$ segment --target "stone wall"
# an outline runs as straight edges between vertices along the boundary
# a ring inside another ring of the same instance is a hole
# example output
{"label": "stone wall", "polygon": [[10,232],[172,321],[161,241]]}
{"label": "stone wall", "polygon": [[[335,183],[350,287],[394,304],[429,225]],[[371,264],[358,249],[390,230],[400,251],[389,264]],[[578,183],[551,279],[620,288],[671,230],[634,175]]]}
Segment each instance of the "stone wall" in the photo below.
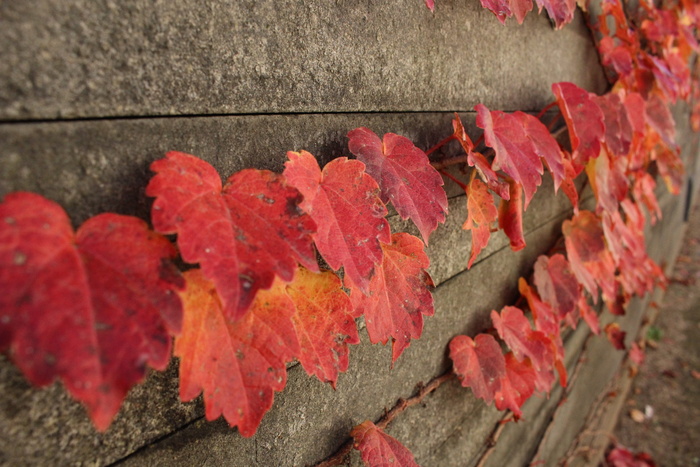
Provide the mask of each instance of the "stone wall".
{"label": "stone wall", "polygon": [[[554,31],[546,16],[529,15],[521,27],[511,20],[505,28],[475,0],[440,0],[434,15],[418,0],[344,0],[316,2],[289,0],[147,1],[31,0],[0,3],[0,196],[15,190],[33,190],[62,204],[76,225],[105,210],[148,218],[150,200],[144,196],[149,164],[170,149],[192,153],[211,163],[224,177],[247,166],[281,171],[287,150],[309,149],[322,162],[348,155],[346,133],[357,126],[405,135],[425,150],[451,133],[452,112],[457,111],[475,135],[473,106],[480,102],[493,109],[537,111],[551,101],[550,83],[568,80],[599,94],[607,87],[589,32],[580,15],[561,31]],[[79,404],[71,400],[59,384],[40,390],[31,387],[5,356],[0,357],[0,463],[16,465],[62,465],[71,464],[292,466],[313,464],[333,453],[347,438],[350,428],[366,419],[376,420],[399,399],[449,368],[446,346],[454,334],[474,334],[488,325],[488,312],[515,301],[518,277],[529,273],[536,257],[553,246],[571,209],[563,193],[555,196],[548,176],[524,216],[527,248],[514,254],[499,232],[470,271],[466,271],[471,236],[460,228],[466,217],[464,193],[447,181],[450,216],[432,237],[428,252],[435,285],[435,316],[427,319],[424,333],[390,369],[390,348],[371,344],[362,330],[363,343],[351,349],[351,364],[334,391],[292,364],[286,389],[278,395],[254,438],[244,439],[223,421],[205,422],[202,401],[184,404],[177,400],[177,362],[164,373],[152,373],[145,383],[132,390],[108,432],[96,433]],[[565,456],[588,420],[589,411],[618,369],[623,355],[582,325],[566,339],[568,371],[578,376],[568,388],[527,402],[523,422],[505,425],[495,449],[488,450],[489,440],[502,415],[451,381],[397,419],[387,430],[413,451],[418,462],[426,466],[473,465],[487,451],[489,465],[520,465],[538,459],[550,464]],[[681,233],[685,197],[660,196],[665,220],[651,230],[649,242],[657,260],[670,265]],[[679,122],[685,157],[697,154],[697,139]],[[639,327],[648,299],[637,301],[627,319],[632,328]],[[392,229],[416,231],[393,215]],[[686,122],[687,108],[678,108],[677,117]]]}

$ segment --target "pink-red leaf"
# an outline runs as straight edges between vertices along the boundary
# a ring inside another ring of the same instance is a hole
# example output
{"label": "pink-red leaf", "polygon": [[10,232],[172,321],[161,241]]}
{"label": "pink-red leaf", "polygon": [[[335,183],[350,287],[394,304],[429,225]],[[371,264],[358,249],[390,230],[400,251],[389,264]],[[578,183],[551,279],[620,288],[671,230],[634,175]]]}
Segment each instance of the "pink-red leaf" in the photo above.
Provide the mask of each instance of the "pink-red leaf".
{"label": "pink-red leaf", "polygon": [[526,245],[524,238],[522,219],[523,214],[522,205],[522,190],[521,185],[509,180],[510,192],[510,199],[501,201],[498,214],[499,226],[509,238],[510,242],[510,246],[513,251],[518,251],[524,248]]}
{"label": "pink-red leaf", "polygon": [[360,451],[361,457],[365,464],[370,467],[418,467],[411,452],[398,441],[385,433],[372,422],[368,420],[354,427],[350,434],[354,439],[354,448]]}
{"label": "pink-red leaf", "polygon": [[588,92],[571,83],[565,82],[552,84],[552,90],[562,114],[567,122],[573,151],[573,161],[583,167],[589,160],[598,156],[600,149],[600,144],[604,139],[605,135],[604,114]]}
{"label": "pink-red leaf", "polygon": [[405,137],[390,133],[385,134],[382,140],[368,128],[360,127],[348,133],[350,150],[366,167],[366,172],[376,180],[380,187],[382,200],[385,204],[391,201],[402,219],[411,218],[418,228],[427,245],[430,234],[437,228],[438,223],[444,223],[447,210],[447,199],[441,175],[431,166],[426,154]]}
{"label": "pink-red leaf", "polygon": [[518,23],[522,24],[525,16],[533,7],[532,0],[481,0],[482,6],[492,12],[502,24],[505,24],[506,19],[512,16],[515,16]]}
{"label": "pink-red leaf", "polygon": [[576,0],[535,0],[541,13],[542,8],[545,8],[550,18],[556,24],[556,29],[560,29],[565,25],[571,22],[573,19],[576,8]]}
{"label": "pink-red leaf", "polygon": [[178,233],[178,244],[183,260],[192,263],[200,263],[203,273],[214,282],[228,318],[238,319],[244,315],[258,290],[270,288],[276,275],[287,281],[292,279],[298,261],[309,268],[317,270],[311,236],[315,228],[314,222],[296,206],[302,199],[297,190],[286,184],[282,176],[266,171],[248,169],[232,175],[224,188],[216,171],[208,163],[188,154],[169,151],[166,157],[153,163],[150,168],[156,173],[145,190],[147,195],[155,197],[152,213],[153,226],[161,233]]}
{"label": "pink-red leaf", "polygon": [[406,233],[397,233],[392,236],[392,244],[382,245],[384,252],[384,260],[370,281],[369,294],[365,295],[358,290],[356,284],[346,277],[345,285],[352,291],[350,297],[357,314],[364,314],[368,333],[372,343],[380,342],[385,344],[392,339],[392,364],[409,345],[411,340],[421,336],[423,325],[423,316],[432,316],[434,312],[431,290],[433,285],[432,281],[426,270],[429,265],[429,260],[423,249],[424,245],[418,238]]}
{"label": "pink-red leaf", "polygon": [[581,296],[581,286],[574,275],[569,263],[563,255],[556,254],[550,257],[543,255],[539,257],[534,266],[534,282],[540,297],[544,301],[550,305],[560,320],[565,319],[569,316],[575,316],[579,296]]}
{"label": "pink-red leaf", "polygon": [[292,319],[295,309],[284,288],[284,283],[277,279],[270,290],[263,290],[258,293],[248,313],[241,319],[234,322],[226,317],[213,283],[208,280],[199,269],[186,272],[187,288],[182,294],[185,311],[182,333],[175,341],[175,355],[180,357],[180,398],[184,401],[192,400],[203,391],[206,418],[212,421],[222,414],[231,426],[237,426],[242,436],[249,437],[255,433],[265,413],[273,404],[274,391],[281,391],[286,383],[286,363],[300,353]]}
{"label": "pink-red leaf", "polygon": [[107,428],[129,389],[144,378],[147,365],[159,370],[164,370],[170,359],[171,333],[179,332],[182,316],[182,306],[175,292],[185,284],[170,260],[176,253],[172,245],[163,237],[149,230],[144,222],[136,218],[111,214],[102,214],[88,220],[74,233],[67,216],[60,206],[36,194],[19,192],[8,195],[0,207],[0,349],[10,348],[13,359],[32,384],[43,386],[60,377],[69,392],[86,406],[95,426],[102,431]]}
{"label": "pink-red leaf", "polygon": [[567,254],[572,270],[578,280],[594,298],[594,303],[597,299],[599,285],[602,290],[605,299],[614,301],[616,296],[615,265],[604,239],[604,233],[600,219],[590,211],[581,211],[571,219],[564,222],[562,228],[564,234]]}
{"label": "pink-red leaf", "polygon": [[502,387],[495,399],[495,404],[498,410],[511,410],[516,420],[522,417],[521,407],[531,396],[535,389],[537,376],[530,360],[526,359],[521,361],[516,358],[512,352],[508,352],[505,356],[506,368],[506,376],[502,380]]}
{"label": "pink-red leaf", "polygon": [[317,231],[313,236],[317,248],[328,264],[336,271],[342,266],[346,275],[364,292],[368,294],[370,281],[376,266],[382,262],[382,249],[379,242],[390,243],[391,237],[389,225],[384,216],[388,213],[379,196],[378,184],[364,170],[365,166],[362,162],[341,157],[327,164],[322,171],[313,155],[305,151],[300,153],[288,152],[288,160],[285,164],[284,175],[290,184],[299,190],[304,197],[301,208],[313,218],[317,225]]}
{"label": "pink-red leaf", "polygon": [[494,168],[500,168],[522,186],[525,193],[525,209],[541,182],[541,176],[543,172],[543,167],[539,156],[531,140],[526,133],[520,119],[516,116],[498,111],[491,111],[482,104],[478,104],[474,107],[477,111],[476,125],[484,129],[485,143],[495,150]]}
{"label": "pink-red leaf", "polygon": [[349,361],[349,344],[356,344],[360,342],[354,318],[356,317],[348,295],[342,290],[340,279],[331,272],[315,273],[301,267],[292,282],[286,285],[286,291],[296,306],[296,312],[293,317],[294,326],[300,345],[298,359],[308,374],[317,376],[322,382],[330,382],[335,389],[338,374],[347,370]]}
{"label": "pink-red leaf", "polygon": [[566,177],[566,172],[564,164],[564,154],[560,147],[547,128],[539,119],[532,115],[518,111],[513,114],[520,122],[523,127],[526,134],[532,143],[535,153],[546,162],[555,184],[555,192],[557,191],[562,182]]}
{"label": "pink-red leaf", "polygon": [[487,404],[491,403],[502,388],[501,382],[506,375],[505,359],[499,345],[493,336],[489,334],[478,334],[474,340],[464,335],[459,335],[452,339],[449,345],[450,355],[454,366],[454,370],[464,387],[470,387],[475,396],[484,400]]}
{"label": "pink-red leaf", "polygon": [[480,252],[488,243],[490,236],[491,228],[491,224],[497,220],[498,216],[498,211],[494,203],[493,196],[488,190],[487,186],[475,177],[467,187],[467,205],[468,217],[462,227],[465,230],[471,230],[472,236],[472,249],[468,265],[469,269]]}

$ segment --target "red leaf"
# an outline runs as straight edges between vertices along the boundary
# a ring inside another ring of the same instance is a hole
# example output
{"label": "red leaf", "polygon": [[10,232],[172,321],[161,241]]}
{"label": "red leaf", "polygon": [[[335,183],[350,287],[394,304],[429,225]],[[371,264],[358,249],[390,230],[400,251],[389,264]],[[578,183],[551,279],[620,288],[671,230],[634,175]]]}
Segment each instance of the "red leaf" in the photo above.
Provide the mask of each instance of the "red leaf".
{"label": "red leaf", "polygon": [[203,273],[214,282],[224,307],[224,313],[235,321],[244,315],[258,290],[270,288],[276,275],[287,281],[292,279],[298,261],[309,268],[317,270],[311,236],[315,228],[314,222],[296,206],[302,199],[297,190],[287,185],[281,176],[268,171],[248,169],[232,175],[223,189],[218,174],[208,163],[188,154],[169,151],[165,158],[154,162],[150,167],[156,174],[146,188],[146,194],[155,197],[152,213],[154,227],[161,233],[178,233],[178,244],[183,260],[192,263],[200,263]]}
{"label": "red leaf", "polygon": [[426,6],[431,10],[429,11],[433,12],[435,7],[434,4],[434,0],[425,0],[425,1]]}
{"label": "red leaf", "polygon": [[524,248],[526,245],[524,238],[522,219],[522,189],[520,184],[510,181],[510,199],[501,201],[498,214],[499,226],[509,238],[510,242],[510,246],[513,251],[518,251]]}
{"label": "red leaf", "polygon": [[540,13],[543,7],[546,9],[549,16],[554,22],[556,26],[556,29],[560,29],[565,25],[569,23],[573,20],[574,14],[576,7],[576,0],[536,0]]}
{"label": "red leaf", "polygon": [[512,352],[508,352],[505,356],[506,368],[506,376],[502,381],[502,389],[496,397],[495,402],[497,409],[502,410],[510,409],[517,420],[522,416],[521,406],[531,397],[535,389],[535,385],[536,373],[529,358],[519,362]]}
{"label": "red leaf", "polygon": [[509,199],[509,188],[507,183],[500,179],[493,169],[487,159],[480,153],[473,151],[474,147],[473,143],[467,134],[461,121],[457,113],[455,113],[455,117],[452,121],[454,131],[453,135],[460,143],[467,156],[468,165],[476,168],[480,176],[491,190],[502,198]]}
{"label": "red leaf", "polygon": [[614,467],[656,467],[656,464],[649,454],[642,452],[634,454],[625,448],[617,444],[607,455],[606,458],[607,465]]}
{"label": "red leaf", "polygon": [[302,267],[296,274],[293,282],[287,284],[286,291],[296,306],[296,312],[293,317],[294,326],[301,348],[298,359],[308,374],[317,376],[322,382],[330,382],[335,387],[339,372],[345,372],[348,367],[349,344],[356,344],[360,342],[354,319],[356,315],[348,296],[341,287],[341,280],[331,272],[314,273]]}
{"label": "red leaf", "polygon": [[442,177],[431,165],[425,153],[414,145],[409,139],[392,133],[385,134],[382,140],[368,128],[358,128],[348,133],[350,151],[365,164],[367,173],[377,181],[381,189],[381,198],[386,205],[390,200],[403,220],[411,217],[418,228],[427,245],[430,234],[437,228],[437,223],[444,223],[447,210],[447,196],[442,187],[444,183]]}
{"label": "red leaf", "polygon": [[411,452],[398,441],[385,433],[368,420],[354,427],[350,434],[354,439],[354,448],[360,451],[362,459],[367,466],[374,467],[418,467]]}
{"label": "red leaf", "polygon": [[543,167],[539,156],[535,151],[533,143],[526,133],[522,124],[518,117],[498,111],[490,111],[483,104],[478,104],[474,107],[477,111],[476,125],[484,129],[485,143],[495,150],[494,168],[500,168],[522,186],[525,193],[525,209],[541,182],[541,176],[543,172]]}
{"label": "red leaf", "polygon": [[645,359],[645,355],[644,350],[640,348],[636,342],[633,342],[630,349],[629,354],[630,360],[638,365],[642,365]]}
{"label": "red leaf", "polygon": [[651,218],[651,224],[653,225],[663,216],[655,194],[656,182],[652,176],[647,172],[642,172],[637,175],[634,183],[633,190],[634,198],[637,203],[642,203],[646,208]]}
{"label": "red leaf", "polygon": [[537,118],[529,114],[518,111],[512,114],[519,120],[532,144],[535,152],[539,157],[545,160],[554,180],[556,192],[564,179],[566,178],[566,173],[564,163],[564,154],[559,145],[553,137],[546,126]]}
{"label": "red leaf", "polygon": [[612,257],[605,243],[602,225],[599,218],[589,211],[581,211],[571,219],[564,222],[562,228],[564,234],[567,254],[572,270],[577,279],[593,297],[595,303],[598,295],[598,289],[600,285],[605,299],[614,301],[616,296],[615,267]]}
{"label": "red leaf", "polygon": [[74,233],[67,216],[60,206],[36,194],[19,192],[7,195],[0,207],[0,349],[11,348],[13,360],[33,384],[43,386],[60,377],[69,392],[86,406],[93,422],[100,431],[107,428],[129,389],[144,378],[147,365],[163,371],[170,360],[170,333],[179,332],[182,312],[181,303],[174,292],[183,286],[182,278],[169,260],[176,255],[175,249],[165,238],[149,230],[144,222],[135,218],[113,214],[102,214],[88,220]]}
{"label": "red leaf", "polygon": [[369,285],[375,266],[382,262],[382,249],[379,242],[389,243],[391,238],[389,225],[384,216],[388,213],[379,196],[379,189],[376,182],[364,171],[365,166],[362,162],[341,157],[332,161],[321,171],[315,158],[309,152],[303,151],[301,153],[289,152],[284,174],[290,184],[296,187],[304,197],[301,208],[311,216],[318,226],[318,230],[313,236],[317,248],[331,268],[337,270],[342,266],[346,275],[366,294],[369,290]]}
{"label": "red leaf", "polygon": [[525,16],[533,7],[532,0],[481,0],[482,6],[492,12],[502,24],[505,24],[506,19],[512,16],[515,16],[518,23],[522,24]]}
{"label": "red leaf", "polygon": [[491,403],[498,392],[502,390],[501,381],[506,375],[505,359],[502,353],[501,348],[493,336],[486,334],[478,334],[474,340],[464,335],[459,335],[452,339],[449,345],[450,351],[450,357],[453,361],[454,370],[464,387],[471,387],[475,397],[483,399],[487,404]]}
{"label": "red leaf", "polygon": [[618,323],[609,323],[605,328],[605,332],[608,339],[614,347],[618,350],[625,350],[625,346],[624,341],[627,334],[623,331],[622,331]]}
{"label": "red leaf", "polygon": [[597,206],[597,212],[605,211],[610,212],[614,212],[618,210],[619,202],[626,197],[629,189],[629,183],[626,171],[626,158],[612,155],[607,150],[607,145],[603,144],[601,148],[598,158],[590,160],[586,167],[586,171],[598,203]]}
{"label": "red leaf", "polygon": [[604,115],[605,133],[605,141],[612,154],[619,156],[627,155],[631,147],[633,128],[628,118],[626,109],[619,95],[613,92],[601,96],[593,96],[593,100],[597,103]]}
{"label": "red leaf", "polygon": [[578,213],[579,209],[579,198],[577,189],[574,180],[577,177],[578,173],[573,166],[570,156],[567,152],[564,152],[563,162],[565,170],[565,178],[563,181],[561,186],[562,190],[569,199],[574,209],[574,213]]}
{"label": "red leaf", "polygon": [[259,291],[248,313],[241,319],[234,322],[226,317],[213,283],[206,279],[201,270],[192,270],[185,273],[188,284],[182,295],[185,311],[182,334],[176,339],[174,354],[180,358],[180,398],[184,401],[192,400],[203,392],[207,420],[214,420],[222,414],[231,426],[237,426],[242,436],[249,437],[255,433],[265,413],[273,404],[274,391],[281,391],[286,383],[286,363],[300,353],[292,319],[294,305],[284,290],[284,283],[277,279],[271,289]]}
{"label": "red leaf", "polygon": [[358,290],[356,284],[346,276],[345,284],[351,291],[350,298],[358,314],[364,314],[368,333],[372,343],[387,343],[391,337],[392,343],[392,364],[409,345],[411,340],[421,336],[423,325],[423,315],[432,316],[434,312],[431,290],[433,283],[426,270],[429,265],[429,260],[423,249],[423,244],[418,238],[405,233],[397,233],[392,236],[392,244],[382,246],[384,253],[384,260],[371,279],[369,287],[369,294],[365,295]]}
{"label": "red leaf", "polygon": [[573,161],[584,166],[589,160],[598,156],[600,149],[600,143],[605,137],[604,114],[588,92],[571,83],[562,82],[552,84],[552,89],[561,112],[565,119],[569,130],[573,153]]}
{"label": "red leaf", "polygon": [[491,312],[491,319],[500,337],[513,352],[515,356],[519,360],[524,360],[527,356],[532,362],[534,367],[539,370],[547,368],[551,368],[553,359],[551,353],[551,342],[547,336],[542,332],[533,330],[528,320],[519,308],[511,306],[505,306],[499,315],[495,310]]}
{"label": "red leaf", "polygon": [[578,302],[578,306],[581,316],[586,323],[594,334],[597,335],[600,333],[600,328],[598,316],[596,312],[590,306],[585,296],[582,294],[579,298]]}
{"label": "red leaf", "polygon": [[478,255],[483,248],[487,246],[490,237],[491,225],[498,218],[498,211],[494,204],[493,196],[489,192],[487,186],[478,179],[474,178],[467,188],[467,205],[468,217],[462,227],[465,230],[471,230],[472,234],[472,249],[468,265],[469,269]]}
{"label": "red leaf", "polygon": [[664,142],[671,148],[675,147],[675,123],[669,109],[667,104],[661,97],[654,93],[647,96],[645,110],[646,120],[650,127],[657,132]]}
{"label": "red leaf", "polygon": [[[540,297],[550,305],[560,320],[569,317],[575,317],[578,299],[581,295],[581,286],[572,271],[569,263],[563,255],[557,254],[550,257],[543,255],[539,257],[534,266],[534,282]],[[576,319],[568,320],[575,323]]]}

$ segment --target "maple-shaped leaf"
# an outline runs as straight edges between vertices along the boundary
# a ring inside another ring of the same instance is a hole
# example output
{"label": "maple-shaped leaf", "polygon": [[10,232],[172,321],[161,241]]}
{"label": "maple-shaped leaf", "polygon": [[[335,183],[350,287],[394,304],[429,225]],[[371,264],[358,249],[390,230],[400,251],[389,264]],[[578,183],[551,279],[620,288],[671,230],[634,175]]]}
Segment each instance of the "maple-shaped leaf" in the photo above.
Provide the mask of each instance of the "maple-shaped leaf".
{"label": "maple-shaped leaf", "polygon": [[535,0],[539,8],[539,12],[541,12],[542,8],[545,8],[551,20],[554,21],[556,29],[560,29],[565,25],[569,23],[573,20],[574,14],[576,7],[576,0]]}
{"label": "maple-shaped leaf", "polygon": [[506,374],[505,360],[500,346],[492,335],[483,333],[477,335],[473,340],[469,337],[464,335],[458,335],[451,340],[449,346],[451,358],[453,362],[454,370],[464,387],[470,387],[475,397],[483,399],[488,405],[493,401],[498,392],[502,390],[501,383]]}
{"label": "maple-shaped leaf", "polygon": [[411,340],[419,338],[423,328],[423,316],[432,316],[434,312],[432,293],[433,282],[426,271],[430,263],[422,242],[418,238],[406,233],[397,233],[392,236],[392,243],[382,245],[384,252],[384,259],[371,279],[368,294],[362,293],[351,279],[346,276],[345,284],[351,291],[350,298],[357,313],[364,315],[368,334],[372,343],[387,343],[390,338],[392,342],[392,364],[409,345]]}
{"label": "maple-shaped leaf", "polygon": [[506,375],[502,380],[502,385],[501,389],[495,398],[495,405],[498,410],[511,410],[516,420],[522,417],[521,407],[531,396],[535,389],[536,372],[532,365],[530,359],[519,360],[514,356],[513,352],[509,352],[505,355]]}
{"label": "maple-shaped leaf", "polygon": [[292,282],[286,285],[286,291],[296,306],[296,312],[293,317],[294,326],[300,346],[298,359],[308,374],[317,376],[322,382],[330,382],[335,387],[339,372],[346,372],[349,361],[349,344],[356,344],[360,342],[355,321],[356,314],[348,295],[343,291],[340,279],[330,271],[315,273],[301,267]]}
{"label": "maple-shaped leaf", "polygon": [[531,142],[535,152],[540,158],[544,159],[553,178],[556,192],[563,181],[567,176],[564,164],[564,154],[559,145],[547,128],[539,119],[532,115],[517,111],[512,115],[519,120],[528,138]]}
{"label": "maple-shaped leaf", "polygon": [[488,191],[487,186],[477,178],[474,178],[467,187],[466,191],[467,195],[467,206],[468,216],[462,227],[465,230],[471,230],[472,236],[472,251],[467,265],[469,269],[478,255],[483,248],[487,246],[490,237],[491,225],[498,217],[498,211],[494,203],[493,195]]}
{"label": "maple-shaped leaf", "polygon": [[605,211],[609,212],[613,212],[617,211],[620,201],[626,197],[629,190],[629,183],[626,171],[626,158],[613,155],[607,151],[607,144],[602,144],[599,155],[596,159],[591,159],[586,166],[586,171],[597,201],[597,212]]}
{"label": "maple-shaped leaf", "polygon": [[[542,301],[533,288],[521,277],[518,284],[521,295],[525,298],[532,313],[535,326],[535,330],[543,333],[548,337],[551,344],[551,349],[553,357],[553,366],[558,370],[560,385],[565,388],[567,384],[567,375],[566,368],[564,364],[564,350],[560,327],[560,320],[548,303]],[[550,367],[543,367],[537,374],[536,385],[539,390],[543,392],[548,392],[551,388],[554,381],[555,377]],[[571,313],[567,317],[567,321],[573,321]]]}
{"label": "maple-shaped leaf", "polygon": [[626,332],[622,331],[618,323],[613,322],[606,325],[605,330],[606,335],[608,339],[614,347],[618,350],[625,350],[625,345],[624,341],[626,336]]}
{"label": "maple-shaped leaf", "polygon": [[605,242],[603,229],[600,219],[592,212],[583,210],[571,219],[564,222],[562,228],[565,238],[567,256],[574,274],[579,281],[593,297],[595,303],[598,295],[598,286],[602,289],[603,295],[606,300],[615,300],[616,293],[615,264]]}
{"label": "maple-shaped leaf", "polygon": [[365,465],[372,467],[418,467],[411,452],[398,441],[394,438],[388,435],[369,420],[368,420],[354,427],[350,434],[354,440],[353,447],[358,450]]}
{"label": "maple-shaped leaf", "polygon": [[522,219],[523,214],[522,201],[522,188],[520,184],[513,181],[509,181],[510,191],[510,199],[501,201],[498,216],[499,226],[509,238],[510,242],[510,246],[513,251],[518,251],[524,248],[526,245],[524,238]]}
{"label": "maple-shaped leaf", "polygon": [[458,114],[455,112],[455,117],[452,121],[454,130],[453,137],[457,139],[467,155],[468,165],[476,168],[480,176],[491,190],[503,199],[509,199],[509,188],[507,183],[499,178],[489,162],[481,153],[473,151],[474,145],[466,132]]}
{"label": "maple-shaped leaf", "polygon": [[536,369],[550,368],[553,360],[551,352],[551,342],[547,336],[542,332],[533,330],[528,320],[519,308],[512,306],[506,306],[499,313],[494,310],[491,313],[492,322],[500,337],[513,352],[516,358],[522,360],[528,356]]}
{"label": "maple-shaped leaf", "polygon": [[337,270],[342,266],[346,275],[365,293],[369,293],[369,284],[376,265],[382,262],[382,249],[379,242],[389,243],[391,239],[390,228],[385,218],[387,210],[379,196],[379,188],[375,180],[364,171],[365,166],[362,162],[341,157],[333,160],[321,170],[314,156],[304,150],[299,153],[287,152],[288,160],[285,164],[284,175],[289,183],[300,191],[304,197],[301,208],[313,218],[317,225],[317,232],[312,235],[317,248],[330,267]]}
{"label": "maple-shaped leaf", "polygon": [[386,205],[391,201],[402,219],[411,218],[418,228],[427,245],[430,234],[437,228],[438,223],[444,223],[448,205],[445,191],[442,187],[444,183],[442,177],[431,165],[426,154],[405,137],[390,133],[385,134],[382,140],[369,129],[362,127],[349,132],[349,149],[366,167],[366,172],[376,180],[380,187],[382,200]]}
{"label": "maple-shaped leaf", "polygon": [[89,219],[74,233],[67,215],[59,205],[36,194],[18,192],[7,195],[0,209],[0,350],[10,348],[12,359],[33,384],[44,387],[59,377],[70,394],[85,405],[94,424],[100,431],[107,428],[130,388],[145,377],[147,366],[164,371],[170,359],[171,334],[179,332],[182,318],[182,305],[175,292],[185,284],[170,260],[177,252],[166,238],[151,231],[141,219],[113,214],[102,214]]}
{"label": "maple-shaped leaf", "polygon": [[621,98],[617,93],[610,92],[602,96],[593,96],[594,101],[597,103],[604,115],[605,133],[605,143],[613,155],[624,156],[629,152],[632,141],[633,133],[632,123],[628,120],[628,114]]}
{"label": "maple-shaped leaf", "polygon": [[[572,271],[569,263],[563,255],[556,254],[551,256],[541,255],[537,260],[534,266],[534,282],[541,299],[550,305],[560,320],[566,319],[570,316],[575,316],[578,299],[581,295],[581,286]],[[575,323],[575,320],[569,320]]]}
{"label": "maple-shaped leaf", "polygon": [[263,416],[272,405],[275,391],[281,391],[286,383],[286,364],[299,354],[299,347],[292,319],[295,309],[294,304],[285,291],[285,284],[277,279],[270,290],[261,290],[256,296],[249,310],[242,319],[235,321],[228,318],[224,312],[214,284],[206,278],[201,270],[195,269],[185,273],[187,287],[181,294],[185,310],[181,336],[176,338],[174,354],[180,358],[180,397],[182,401],[192,400],[203,391],[206,420],[214,420],[222,414],[231,426],[237,426],[242,436],[249,437],[255,433]]}
{"label": "maple-shaped leaf", "polygon": [[600,144],[604,139],[605,135],[604,114],[588,92],[572,83],[567,82],[552,83],[552,89],[561,112],[566,121],[569,131],[573,154],[573,161],[583,167],[589,160],[598,156],[600,149]]}
{"label": "maple-shaped leaf", "polygon": [[525,194],[525,209],[541,182],[541,176],[543,172],[543,167],[539,156],[531,140],[528,136],[519,118],[513,115],[498,111],[491,111],[482,104],[477,104],[475,108],[477,112],[476,125],[483,129],[486,144],[495,150],[494,168],[500,168],[521,186]]}
{"label": "maple-shaped leaf", "polygon": [[218,173],[207,162],[185,153],[169,152],[165,158],[155,161],[150,167],[156,174],[146,187],[146,195],[156,197],[152,210],[153,224],[157,231],[167,234],[178,233],[177,241],[183,260],[192,263],[200,263],[203,273],[214,282],[228,318],[238,319],[244,315],[258,290],[270,288],[276,275],[286,281],[292,280],[298,261],[308,268],[318,270],[311,235],[315,228],[314,221],[297,207],[302,198],[297,190],[287,185],[281,175],[266,171],[247,169],[232,175],[223,188]]}

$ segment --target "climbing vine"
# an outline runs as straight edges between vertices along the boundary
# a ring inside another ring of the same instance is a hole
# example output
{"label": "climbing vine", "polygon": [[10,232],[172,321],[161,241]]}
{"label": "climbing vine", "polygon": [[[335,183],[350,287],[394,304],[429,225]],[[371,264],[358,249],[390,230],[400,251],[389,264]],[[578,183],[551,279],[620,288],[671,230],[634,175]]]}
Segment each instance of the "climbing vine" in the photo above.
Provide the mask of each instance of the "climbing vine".
{"label": "climbing vine", "polygon": [[[451,134],[425,153],[405,137],[358,128],[348,132],[349,150],[357,159],[336,158],[321,169],[312,153],[289,151],[283,174],[246,168],[224,181],[211,165],[192,155],[172,151],[150,165],[154,174],[145,191],[153,200],[150,227],[141,219],[109,213],[96,215],[74,231],[62,207],[36,193],[16,192],[5,196],[0,208],[0,344],[31,383],[42,387],[59,378],[71,395],[84,404],[96,428],[106,430],[130,388],[144,379],[148,368],[164,370],[173,352],[180,360],[180,397],[184,402],[203,394],[207,420],[222,416],[244,436],[252,436],[286,382],[286,363],[297,360],[308,374],[335,387],[339,373],[348,369],[350,346],[359,342],[356,320],[363,317],[371,343],[392,343],[392,364],[422,332],[424,318],[433,315],[432,285],[424,246],[448,212],[442,174],[465,191],[468,217],[462,228],[471,232],[470,268],[496,229],[504,232],[516,252],[526,246],[521,220],[546,171],[573,204],[574,216],[563,223],[564,247],[537,259],[531,280],[519,279],[520,301],[490,314],[494,328],[474,336],[456,336],[448,346],[456,377],[478,397],[519,419],[523,403],[536,392],[549,393],[555,381],[567,385],[562,329],[578,326],[581,318],[598,334],[597,302],[602,301],[613,314],[622,315],[631,297],[645,294],[664,282],[662,270],[647,256],[643,231],[647,215],[653,224],[661,217],[652,174],[658,172],[671,193],[679,193],[684,175],[668,103],[695,98],[694,127],[700,126],[698,67],[691,74],[691,62],[698,51],[697,32],[700,7],[689,0],[655,6],[642,0],[630,23],[619,0],[603,0],[600,17],[586,16],[596,35],[602,63],[610,70],[611,90],[600,97],[567,82],[552,85],[553,103],[536,116],[521,112],[507,113],[476,105],[476,124],[484,133],[473,142],[456,114]],[[398,465],[415,465],[412,454],[384,432],[388,419],[376,425],[368,420],[351,432],[364,461],[373,466],[391,452]],[[481,1],[503,22],[512,15],[520,22],[533,7],[531,0]],[[575,3],[539,1],[559,28],[573,19]],[[392,232],[386,219],[389,203],[403,219],[412,219],[422,237]],[[594,210],[579,209],[576,181],[583,172],[597,201]],[[464,153],[446,160],[438,157],[441,147],[456,141]],[[613,322],[604,329],[610,339],[624,349],[623,332]],[[550,132],[564,121],[570,144],[562,145]],[[456,164],[466,167],[464,180],[441,169]],[[421,392],[421,399],[448,378],[447,374]],[[342,460],[343,450],[328,463]]]}

